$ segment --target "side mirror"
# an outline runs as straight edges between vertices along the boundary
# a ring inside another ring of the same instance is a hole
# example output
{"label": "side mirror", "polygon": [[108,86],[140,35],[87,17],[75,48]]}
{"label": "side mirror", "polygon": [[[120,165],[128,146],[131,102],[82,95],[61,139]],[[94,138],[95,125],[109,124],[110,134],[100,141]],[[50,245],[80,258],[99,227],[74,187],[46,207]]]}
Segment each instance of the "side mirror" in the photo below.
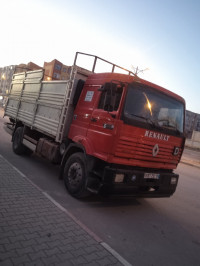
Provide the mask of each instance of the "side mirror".
{"label": "side mirror", "polygon": [[105,90],[103,86],[99,88],[98,91],[104,92]]}
{"label": "side mirror", "polygon": [[111,83],[107,83],[109,82],[106,83],[97,90],[99,91],[106,92],[110,90],[111,90]]}

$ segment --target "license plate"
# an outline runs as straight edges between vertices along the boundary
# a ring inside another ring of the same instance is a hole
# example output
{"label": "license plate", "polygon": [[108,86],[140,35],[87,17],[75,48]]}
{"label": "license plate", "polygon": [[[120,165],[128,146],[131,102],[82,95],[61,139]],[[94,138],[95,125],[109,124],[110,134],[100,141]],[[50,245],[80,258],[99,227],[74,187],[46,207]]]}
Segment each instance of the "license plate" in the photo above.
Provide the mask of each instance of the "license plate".
{"label": "license plate", "polygon": [[151,173],[145,173],[144,175],[144,179],[159,179],[160,175],[161,174]]}

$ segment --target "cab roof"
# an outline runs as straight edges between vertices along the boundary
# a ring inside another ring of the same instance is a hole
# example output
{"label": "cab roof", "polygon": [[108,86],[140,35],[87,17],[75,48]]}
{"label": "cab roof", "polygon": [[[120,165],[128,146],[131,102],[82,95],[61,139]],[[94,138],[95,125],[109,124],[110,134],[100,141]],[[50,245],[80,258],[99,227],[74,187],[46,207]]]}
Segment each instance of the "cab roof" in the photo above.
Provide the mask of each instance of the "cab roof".
{"label": "cab roof", "polygon": [[98,85],[100,86],[107,82],[115,81],[119,81],[125,83],[130,83],[135,82],[141,84],[146,85],[152,88],[176,99],[180,101],[185,104],[185,100],[179,95],[156,84],[150,82],[140,78],[137,76],[123,74],[115,73],[94,73],[96,74],[91,74],[86,81],[86,85]]}

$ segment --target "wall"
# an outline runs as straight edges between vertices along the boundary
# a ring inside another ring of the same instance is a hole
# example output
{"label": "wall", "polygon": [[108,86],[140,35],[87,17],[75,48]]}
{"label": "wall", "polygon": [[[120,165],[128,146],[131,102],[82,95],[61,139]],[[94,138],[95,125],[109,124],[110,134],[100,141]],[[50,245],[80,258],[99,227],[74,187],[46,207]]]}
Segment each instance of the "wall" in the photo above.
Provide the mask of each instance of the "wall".
{"label": "wall", "polygon": [[187,138],[190,139],[192,136],[193,131],[200,131],[200,114],[199,114],[186,110],[185,128],[185,133]]}
{"label": "wall", "polygon": [[193,131],[192,137],[191,139],[187,139],[185,144],[186,146],[187,147],[200,149],[200,132],[198,131]]}

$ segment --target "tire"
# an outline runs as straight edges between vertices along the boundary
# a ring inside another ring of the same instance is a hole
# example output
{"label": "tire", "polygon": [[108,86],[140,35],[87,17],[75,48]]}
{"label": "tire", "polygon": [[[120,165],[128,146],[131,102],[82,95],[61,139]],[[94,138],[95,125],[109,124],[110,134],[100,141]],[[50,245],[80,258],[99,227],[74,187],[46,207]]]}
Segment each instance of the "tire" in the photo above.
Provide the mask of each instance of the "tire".
{"label": "tire", "polygon": [[71,155],[67,161],[66,161],[63,173],[64,182],[67,190],[73,197],[78,198],[83,198],[88,197],[90,193],[87,189],[87,178],[86,163],[85,158],[83,153],[76,153],[72,155]]}
{"label": "tire", "polygon": [[14,153],[16,153],[18,155],[22,155],[26,153],[27,151],[26,147],[24,146],[22,142],[23,134],[23,127],[18,127],[14,133],[13,137],[13,141],[12,146]]}

